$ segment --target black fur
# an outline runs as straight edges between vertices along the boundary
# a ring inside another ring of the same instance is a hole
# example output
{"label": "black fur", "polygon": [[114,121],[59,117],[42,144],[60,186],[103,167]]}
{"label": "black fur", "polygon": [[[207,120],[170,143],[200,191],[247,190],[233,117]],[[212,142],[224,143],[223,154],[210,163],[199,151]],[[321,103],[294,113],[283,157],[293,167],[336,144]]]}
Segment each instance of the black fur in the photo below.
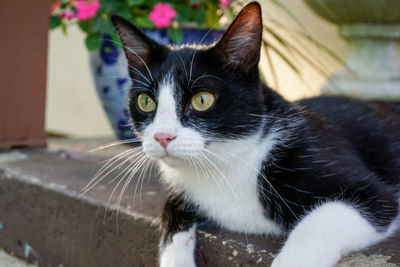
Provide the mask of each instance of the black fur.
{"label": "black fur", "polygon": [[[343,200],[359,207],[362,213],[380,230],[384,230],[391,223],[398,213],[398,204],[400,177],[400,103],[367,102],[341,97],[318,97],[300,101],[294,104],[291,116],[302,122],[291,129],[283,129],[288,135],[287,142],[275,148],[272,154],[273,158],[264,162],[263,175],[268,178],[269,184],[261,176],[259,182],[264,189],[260,194],[260,198],[266,208],[266,216],[279,222],[288,228],[292,227],[303,215],[317,204],[331,200]],[[273,117],[282,118],[281,113],[275,113]],[[281,124],[281,119],[277,119],[275,124]],[[277,192],[270,187],[270,182]],[[280,199],[279,195],[286,201]]]}

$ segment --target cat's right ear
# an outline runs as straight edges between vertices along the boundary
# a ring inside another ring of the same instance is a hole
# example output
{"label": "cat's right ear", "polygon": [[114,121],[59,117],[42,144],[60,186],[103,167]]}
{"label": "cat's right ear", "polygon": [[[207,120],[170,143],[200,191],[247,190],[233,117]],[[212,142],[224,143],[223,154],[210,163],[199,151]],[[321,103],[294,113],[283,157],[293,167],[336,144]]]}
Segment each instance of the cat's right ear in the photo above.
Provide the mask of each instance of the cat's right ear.
{"label": "cat's right ear", "polygon": [[248,71],[253,68],[258,64],[260,57],[260,51],[263,27],[261,7],[259,3],[255,2],[252,2],[245,6],[232,23],[219,42],[217,43],[216,48],[219,55],[226,64],[234,68],[239,68],[242,70]]}
{"label": "cat's right ear", "polygon": [[[133,24],[127,20],[117,15],[112,15],[111,20],[119,36],[125,52],[128,62],[130,68],[136,68],[136,72],[144,70],[150,62],[151,52],[156,49],[159,45],[154,41],[149,38],[137,28]],[[135,70],[132,70],[131,74],[135,72]]]}

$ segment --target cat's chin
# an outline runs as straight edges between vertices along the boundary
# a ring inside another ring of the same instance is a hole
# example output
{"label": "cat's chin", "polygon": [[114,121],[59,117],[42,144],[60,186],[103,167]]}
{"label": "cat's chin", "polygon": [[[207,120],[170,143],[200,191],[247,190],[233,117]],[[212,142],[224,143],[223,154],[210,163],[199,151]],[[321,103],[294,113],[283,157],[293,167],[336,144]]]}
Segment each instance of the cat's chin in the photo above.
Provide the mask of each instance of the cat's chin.
{"label": "cat's chin", "polygon": [[176,168],[180,168],[184,167],[188,165],[188,161],[185,159],[184,159],[170,155],[166,155],[160,158],[159,157],[159,161],[163,161],[162,162],[170,167]]}

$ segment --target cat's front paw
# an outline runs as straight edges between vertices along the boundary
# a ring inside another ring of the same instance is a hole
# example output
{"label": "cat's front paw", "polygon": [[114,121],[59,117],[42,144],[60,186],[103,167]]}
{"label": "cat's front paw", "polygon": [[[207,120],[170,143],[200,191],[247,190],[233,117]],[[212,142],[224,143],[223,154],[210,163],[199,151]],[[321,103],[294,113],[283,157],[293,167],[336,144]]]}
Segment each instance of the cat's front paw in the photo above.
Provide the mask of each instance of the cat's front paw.
{"label": "cat's front paw", "polygon": [[180,254],[172,255],[170,254],[161,256],[160,263],[160,267],[196,267],[194,260],[192,255],[185,255],[181,253]]}
{"label": "cat's front paw", "polygon": [[332,254],[327,253],[323,253],[317,249],[313,250],[302,250],[301,248],[295,249],[283,249],[276,257],[273,261],[271,267],[333,267],[338,260],[338,257],[333,257]]}
{"label": "cat's front paw", "polygon": [[194,258],[195,236],[195,228],[192,228],[188,231],[176,233],[173,237],[172,242],[167,245],[162,251],[160,257],[160,267],[196,267]]}
{"label": "cat's front paw", "polygon": [[291,267],[298,266],[298,261],[297,263],[293,262],[295,260],[288,257],[282,256],[282,253],[281,253],[276,256],[276,257],[273,261],[271,267]]}

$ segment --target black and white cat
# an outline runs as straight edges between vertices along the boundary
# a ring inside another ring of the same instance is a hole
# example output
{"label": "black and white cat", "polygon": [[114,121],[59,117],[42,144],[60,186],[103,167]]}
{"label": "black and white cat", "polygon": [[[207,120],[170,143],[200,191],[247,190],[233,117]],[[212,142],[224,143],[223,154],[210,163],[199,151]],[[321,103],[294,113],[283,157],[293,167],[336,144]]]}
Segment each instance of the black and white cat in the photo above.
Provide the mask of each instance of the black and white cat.
{"label": "black and white cat", "polygon": [[149,39],[129,22],[118,16],[113,16],[112,21],[121,38],[129,64],[129,72],[133,82],[129,105],[136,133],[141,139],[144,152],[159,163],[163,180],[169,189],[169,196],[162,216],[163,232],[160,244],[160,266],[186,267],[195,266],[194,256],[196,225],[207,221],[229,230],[255,234],[288,235],[287,241],[273,263],[273,267],[315,267],[332,266],[346,253],[365,248],[392,235],[399,225],[400,169],[400,104],[377,102],[366,102],[339,97],[320,97],[289,103],[260,81],[258,70],[262,30],[261,10],[258,3],[252,2],[243,9],[218,43],[211,46],[197,46],[165,47]]}

